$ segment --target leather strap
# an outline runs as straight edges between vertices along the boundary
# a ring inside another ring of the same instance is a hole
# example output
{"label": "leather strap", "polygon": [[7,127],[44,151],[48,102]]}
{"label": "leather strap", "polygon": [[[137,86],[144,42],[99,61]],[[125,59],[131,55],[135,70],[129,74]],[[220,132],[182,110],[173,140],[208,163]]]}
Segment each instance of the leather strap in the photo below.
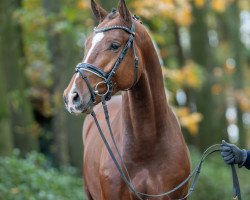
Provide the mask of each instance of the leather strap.
{"label": "leather strap", "polygon": [[129,88],[127,90],[133,87],[136,83],[138,79],[138,62],[139,64],[138,58],[136,52],[134,41],[135,33],[135,27],[134,23],[133,23],[130,29],[126,27],[122,26],[112,26],[98,29],[96,28],[93,30],[97,33],[104,32],[116,29],[120,29],[130,33],[129,38],[127,42],[119,55],[119,56],[110,72],[107,73],[103,71],[100,67],[97,67],[89,63],[80,63],[76,66],[75,70],[76,72],[80,72],[81,70],[81,74],[88,86],[88,88],[91,94],[91,99],[95,99],[97,98],[92,96],[96,94],[95,93],[92,87],[90,87],[90,83],[88,79],[88,77],[82,75],[84,70],[94,74],[103,79],[103,80],[107,85],[109,89],[109,90],[105,96],[105,100],[110,100],[112,95],[113,90],[113,86],[112,79],[114,75],[118,69],[121,63],[126,55],[128,51],[131,47],[133,48],[134,58],[134,65],[135,63],[134,72],[135,76],[133,85]]}
{"label": "leather strap", "polygon": [[117,160],[116,159],[114,154],[104,134],[103,133],[96,116],[95,112],[93,112],[95,111],[91,112],[92,117],[93,117],[99,132],[102,139],[109,153],[109,154],[111,157],[118,171],[121,176],[121,177],[124,181],[128,187],[132,192],[138,199],[143,200],[139,195],[137,191],[135,189],[130,183],[130,182],[126,177],[123,172]]}
{"label": "leather strap", "polygon": [[235,167],[235,165],[231,164],[232,173],[233,183],[233,198],[236,199],[241,200],[241,194],[240,187],[237,174]]}
{"label": "leather strap", "polygon": [[[109,129],[109,133],[111,136],[112,141],[115,147],[115,149],[118,155],[122,165],[126,172],[126,176],[116,158],[100,126],[95,113],[94,110],[91,114],[93,117],[97,127],[100,135],[118,171],[122,179],[123,179],[127,186],[136,197],[140,200],[146,198],[144,197],[151,198],[157,198],[165,196],[168,196],[178,190],[183,186],[189,181],[192,179],[191,185],[186,196],[183,197],[175,200],[184,200],[188,197],[192,195],[192,194],[195,190],[203,164],[206,158],[211,155],[215,153],[220,151],[219,148],[215,148],[220,146],[220,144],[216,144],[209,147],[202,155],[201,159],[199,163],[187,178],[181,182],[181,183],[171,190],[170,191],[159,194],[147,194],[140,192],[138,192],[132,182],[130,177],[126,166],[123,160],[116,143],[114,137],[111,127],[109,117],[107,106],[104,97],[101,98],[104,112],[106,121]],[[232,165],[233,187],[233,197],[238,199],[241,200],[241,197],[240,188],[236,171],[234,165]]]}
{"label": "leather strap", "polygon": [[90,83],[88,77],[85,75],[84,70],[83,72],[80,68],[76,68],[76,72],[79,72],[82,78],[84,79],[87,86],[91,95],[91,99],[93,104],[96,100],[96,94],[95,94],[93,89]]}
{"label": "leather strap", "polygon": [[128,51],[128,50],[131,46],[134,38],[133,39],[133,35],[130,35],[128,41],[123,49],[120,54],[114,65],[112,69],[109,73],[108,78],[106,80],[107,82],[111,81],[112,78],[116,72],[121,63],[125,57]]}
{"label": "leather strap", "polygon": [[105,32],[110,30],[119,29],[123,30],[135,36],[135,34],[134,29],[131,28],[130,30],[129,28],[122,26],[112,26],[108,27],[102,28],[97,29],[99,28],[94,28],[94,31],[97,33]]}
{"label": "leather strap", "polygon": [[105,72],[100,68],[88,63],[79,63],[76,67],[76,69],[80,69],[85,71],[89,71],[89,72],[94,74],[105,80],[108,76],[108,73]]}
{"label": "leather strap", "polygon": [[[105,115],[105,117],[109,130],[110,135],[116,151],[118,155],[122,165],[126,172],[126,176],[116,158],[101,128],[94,111],[90,114],[93,116],[95,122],[99,133],[120,175],[130,190],[138,199],[143,200],[145,197],[150,198],[155,198],[160,197],[167,196],[178,190],[188,182],[191,178],[192,180],[191,186],[186,196],[175,200],[183,200],[190,196],[195,190],[197,184],[201,169],[205,159],[210,155],[221,150],[213,148],[220,146],[220,144],[216,144],[209,147],[203,154],[201,159],[199,163],[187,178],[174,188],[167,192],[159,194],[147,194],[140,192],[138,192],[132,182],[125,164],[120,153],[116,143],[114,137],[111,127],[109,117],[106,101],[111,98],[113,85],[111,80],[116,72],[127,53],[129,48],[133,48],[134,55],[135,71],[135,80],[132,86],[133,87],[137,81],[138,77],[138,58],[136,52],[134,41],[135,33],[135,27],[133,23],[131,29],[121,26],[112,26],[104,28],[99,29],[95,28],[95,32],[98,33],[116,29],[121,29],[131,34],[124,48],[121,52],[112,69],[109,73],[105,72],[100,68],[88,63],[79,63],[76,67],[75,71],[80,73],[82,77],[85,81],[90,92],[92,102],[95,102],[96,98],[95,90],[91,86],[90,81],[83,71],[87,71],[96,75],[103,79],[106,84],[108,84],[109,88],[107,95],[101,97],[101,99]],[[239,183],[236,171],[234,165],[231,165],[232,170],[233,184],[233,197],[241,200],[241,196]]]}

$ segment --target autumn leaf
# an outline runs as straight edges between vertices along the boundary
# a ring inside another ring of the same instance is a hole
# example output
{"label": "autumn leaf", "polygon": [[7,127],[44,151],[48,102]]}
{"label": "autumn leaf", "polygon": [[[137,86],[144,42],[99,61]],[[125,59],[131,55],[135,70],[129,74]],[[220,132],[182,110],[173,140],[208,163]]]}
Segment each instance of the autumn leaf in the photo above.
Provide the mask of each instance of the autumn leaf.
{"label": "autumn leaf", "polygon": [[88,8],[88,2],[84,0],[80,0],[77,4],[77,8],[83,10]]}
{"label": "autumn leaf", "polygon": [[205,2],[205,0],[194,0],[194,3],[196,7],[201,8],[204,6]]}
{"label": "autumn leaf", "polygon": [[226,0],[212,0],[211,3],[211,5],[212,9],[218,12],[224,12],[226,8]]}
{"label": "autumn leaf", "polygon": [[192,136],[197,135],[199,130],[199,124],[202,120],[203,118],[202,114],[197,112],[191,113],[189,109],[186,107],[181,108],[177,109],[177,115],[179,118],[181,126],[187,129]]}
{"label": "autumn leaf", "polygon": [[211,90],[212,94],[217,95],[219,95],[222,91],[223,89],[221,85],[219,84],[214,84],[211,88]]}

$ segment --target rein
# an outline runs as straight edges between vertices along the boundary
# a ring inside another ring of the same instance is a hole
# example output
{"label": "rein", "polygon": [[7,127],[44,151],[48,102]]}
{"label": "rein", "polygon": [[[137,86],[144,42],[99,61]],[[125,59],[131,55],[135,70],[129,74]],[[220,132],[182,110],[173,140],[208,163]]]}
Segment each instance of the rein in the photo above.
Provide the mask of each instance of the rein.
{"label": "rein", "polygon": [[[123,171],[116,158],[101,128],[94,111],[93,110],[91,114],[94,119],[100,135],[105,145],[107,150],[113,161],[121,177],[126,184],[130,191],[134,193],[134,194],[138,199],[143,200],[145,197],[150,198],[158,198],[170,195],[178,190],[189,181],[192,179],[187,195],[181,198],[171,200],[184,200],[190,196],[191,196],[195,189],[198,182],[199,176],[204,162],[208,157],[216,152],[220,152],[220,144],[216,144],[212,145],[206,149],[202,155],[199,163],[190,174],[187,178],[174,188],[166,192],[158,194],[149,194],[138,192],[132,182],[125,164],[119,151],[116,143],[114,137],[111,127],[109,117],[107,106],[104,96],[101,99],[106,121],[108,126],[110,136],[115,147],[116,151],[124,169],[125,169],[126,175]],[[231,166],[233,182],[233,199],[241,200],[241,196],[240,187],[236,170],[233,164]]]}
{"label": "rein", "polygon": [[[101,68],[88,63],[80,63],[76,66],[75,71],[77,73],[79,72],[82,77],[85,81],[88,88],[90,92],[91,96],[90,100],[88,104],[96,102],[96,95],[100,96],[105,116],[106,121],[112,141],[121,163],[122,167],[119,164],[101,128],[94,111],[90,112],[95,122],[98,129],[100,135],[121,177],[127,186],[130,190],[138,199],[142,200],[146,198],[157,198],[170,195],[179,189],[192,179],[191,185],[186,196],[175,200],[184,200],[192,194],[195,190],[201,170],[203,164],[207,157],[219,151],[220,144],[216,144],[209,147],[202,155],[201,159],[199,163],[194,169],[189,176],[178,185],[174,188],[169,191],[159,194],[147,194],[140,192],[138,192],[133,184],[128,172],[127,168],[123,160],[118,148],[111,128],[106,100],[107,101],[111,99],[113,88],[113,84],[112,79],[130,48],[132,48],[134,53],[135,74],[134,83],[129,89],[133,87],[136,83],[138,79],[138,58],[136,52],[134,41],[135,33],[135,27],[134,22],[130,29],[126,27],[122,26],[112,26],[104,28],[97,29],[97,28],[94,29],[95,33],[104,32],[117,29],[123,30],[129,33],[129,38],[110,72],[104,72]],[[233,181],[233,198],[236,199],[241,200],[241,196],[238,178],[234,165],[231,165]],[[87,71],[103,79],[104,80],[96,84],[94,88],[92,87],[88,78],[84,72]],[[102,84],[106,85],[107,89],[105,92],[101,93],[98,89]],[[137,19],[135,16],[134,18],[136,21]],[[123,171],[122,166],[126,172]]]}

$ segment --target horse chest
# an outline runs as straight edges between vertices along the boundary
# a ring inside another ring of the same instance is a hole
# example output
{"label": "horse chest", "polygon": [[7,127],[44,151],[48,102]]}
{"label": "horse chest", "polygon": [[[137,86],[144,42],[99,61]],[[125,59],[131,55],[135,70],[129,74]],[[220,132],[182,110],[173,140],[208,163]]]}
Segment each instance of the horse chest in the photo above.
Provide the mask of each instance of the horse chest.
{"label": "horse chest", "polygon": [[[137,191],[150,194],[155,194],[167,191],[173,188],[188,175],[184,171],[179,169],[179,167],[173,168],[168,165],[167,162],[162,159],[161,161],[147,164],[137,165],[127,165],[130,177]],[[137,200],[131,193],[126,185],[122,179],[111,159],[107,158],[100,167],[100,182],[102,186],[102,193],[108,198],[102,198],[104,199]],[[173,197],[178,197],[182,196],[182,191],[177,191],[170,196]],[[169,199],[169,197],[158,198],[161,199]]]}
{"label": "horse chest", "polygon": [[[122,179],[120,175],[115,167],[113,163],[110,163],[109,161],[103,165],[100,169],[100,183],[105,187],[102,187],[102,194],[107,198],[102,198],[104,199],[108,199],[113,200],[111,199],[129,200],[136,199],[129,190],[127,186]],[[131,167],[128,168],[129,174],[134,185],[138,191],[145,191],[146,189],[146,180],[148,176],[148,170],[144,169],[134,168],[129,168]]]}

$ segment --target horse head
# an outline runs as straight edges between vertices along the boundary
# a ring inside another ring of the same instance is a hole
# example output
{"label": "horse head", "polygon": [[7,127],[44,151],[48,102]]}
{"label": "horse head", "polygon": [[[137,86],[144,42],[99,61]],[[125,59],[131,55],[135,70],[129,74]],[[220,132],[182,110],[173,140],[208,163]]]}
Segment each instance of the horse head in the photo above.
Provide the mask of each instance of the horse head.
{"label": "horse head", "polygon": [[138,47],[137,41],[140,37],[136,34],[137,28],[141,24],[133,17],[132,17],[126,5],[125,0],[120,0],[117,10],[113,9],[110,14],[93,0],[91,0],[91,4],[92,10],[95,16],[99,21],[99,25],[95,28],[93,33],[89,36],[85,42],[85,54],[82,62],[77,65],[75,69],[75,73],[72,78],[63,95],[66,107],[69,112],[75,114],[79,114],[85,112],[90,112],[94,106],[100,102],[102,97],[108,100],[117,92],[129,89],[133,87],[140,77],[142,70],[142,62],[140,50]]}

